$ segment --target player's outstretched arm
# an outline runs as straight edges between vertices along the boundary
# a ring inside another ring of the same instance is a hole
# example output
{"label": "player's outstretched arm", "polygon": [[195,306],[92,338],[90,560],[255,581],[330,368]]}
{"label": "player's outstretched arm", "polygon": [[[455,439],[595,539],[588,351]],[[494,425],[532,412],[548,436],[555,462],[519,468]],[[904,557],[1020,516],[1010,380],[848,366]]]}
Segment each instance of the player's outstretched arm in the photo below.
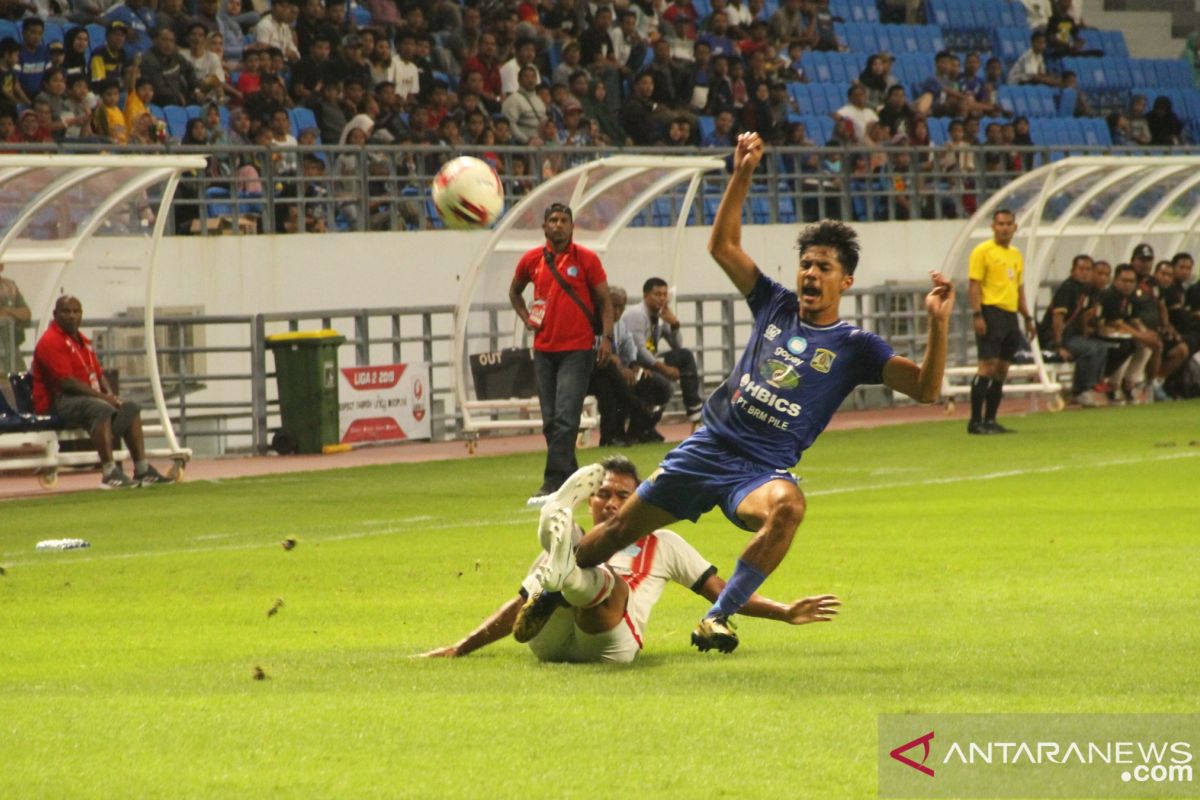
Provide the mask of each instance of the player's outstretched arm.
{"label": "player's outstretched arm", "polygon": [[422,658],[443,657],[452,658],[464,656],[487,645],[506,637],[512,632],[516,617],[525,600],[519,594],[490,615],[472,632],[455,644],[418,654],[414,657]]}
{"label": "player's outstretched arm", "polygon": [[[749,616],[764,618],[796,625],[818,622],[829,622],[838,613],[836,608],[842,604],[835,595],[827,594],[800,599],[786,605],[756,593],[738,613]],[[717,575],[711,575],[700,588],[699,594],[714,602],[725,584],[725,580]]]}
{"label": "player's outstretched arm", "polygon": [[949,322],[955,299],[953,284],[939,272],[930,271],[933,287],[924,300],[930,323],[929,336],[925,356],[919,367],[910,359],[896,355],[888,361],[883,370],[883,377],[885,385],[910,397],[918,402],[929,403],[936,401],[940,395],[946,360]]}
{"label": "player's outstretched arm", "polygon": [[763,156],[764,145],[757,133],[742,133],[738,138],[733,159],[733,173],[724,193],[716,215],[708,247],[710,253],[743,295],[748,295],[758,278],[758,270],[752,259],[741,248],[741,216],[754,171]]}

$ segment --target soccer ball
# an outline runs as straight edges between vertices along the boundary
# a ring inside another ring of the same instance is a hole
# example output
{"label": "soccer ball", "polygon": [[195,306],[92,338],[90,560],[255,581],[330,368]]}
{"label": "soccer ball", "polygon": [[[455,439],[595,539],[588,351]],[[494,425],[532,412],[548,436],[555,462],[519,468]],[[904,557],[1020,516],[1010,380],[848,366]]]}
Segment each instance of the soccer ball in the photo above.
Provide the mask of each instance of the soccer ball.
{"label": "soccer ball", "polygon": [[433,202],[446,227],[457,229],[483,228],[492,225],[502,213],[504,204],[503,190],[496,172],[486,163],[476,158],[464,156],[451,160],[441,168],[433,180],[432,193]]}

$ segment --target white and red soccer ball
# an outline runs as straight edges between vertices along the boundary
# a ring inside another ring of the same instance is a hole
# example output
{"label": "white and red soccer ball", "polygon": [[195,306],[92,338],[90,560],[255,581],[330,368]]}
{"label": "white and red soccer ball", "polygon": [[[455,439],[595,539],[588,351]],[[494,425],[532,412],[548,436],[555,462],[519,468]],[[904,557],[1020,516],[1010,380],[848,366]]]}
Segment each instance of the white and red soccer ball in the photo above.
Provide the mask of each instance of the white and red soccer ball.
{"label": "white and red soccer ball", "polygon": [[440,169],[433,181],[432,200],[445,225],[450,228],[459,229],[485,228],[491,226],[502,214],[504,203],[503,189],[499,178],[491,166],[479,159],[465,156],[450,160]]}

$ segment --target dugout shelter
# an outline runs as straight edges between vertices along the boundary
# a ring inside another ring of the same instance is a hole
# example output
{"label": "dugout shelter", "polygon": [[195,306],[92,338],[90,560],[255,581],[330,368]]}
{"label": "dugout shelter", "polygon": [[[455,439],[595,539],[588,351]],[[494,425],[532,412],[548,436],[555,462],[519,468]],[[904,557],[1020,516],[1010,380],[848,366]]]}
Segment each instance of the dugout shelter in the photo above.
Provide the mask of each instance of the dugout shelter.
{"label": "dugout shelter", "polygon": [[[1134,247],[1143,242],[1151,244],[1159,255],[1166,258],[1188,247],[1200,218],[1200,156],[1163,155],[1071,157],[1049,163],[1014,180],[985,201],[963,227],[945,256],[942,271],[960,286],[966,285],[970,252],[977,244],[990,238],[993,212],[1004,208],[1014,212],[1018,228],[1012,243],[1024,254],[1026,298],[1032,312],[1038,320],[1045,309],[1037,303],[1042,283],[1056,284],[1067,277],[1073,255],[1083,252],[1114,265],[1128,261]],[[1013,365],[1007,390],[1049,395],[1052,408],[1062,408],[1062,385],[1056,365],[1046,363],[1036,342],[1031,345],[1032,364]],[[947,367],[942,394],[949,401],[969,393],[969,377],[977,371],[974,363]]]}
{"label": "dugout shelter", "polygon": [[[528,359],[529,336],[509,304],[508,291],[517,261],[525,251],[546,244],[542,229],[544,209],[552,203],[567,203],[574,213],[574,241],[596,252],[604,263],[610,285],[621,284],[630,292],[630,303],[640,302],[642,281],[653,274],[668,280],[674,293],[680,283],[681,243],[689,215],[700,213],[697,200],[704,175],[726,166],[723,158],[667,156],[619,155],[580,164],[542,182],[504,215],[465,275],[456,308],[453,352],[458,360],[455,369],[455,398],[470,451],[481,431],[541,429],[537,396],[500,396],[511,390],[528,394],[513,386],[507,369],[503,378],[490,368],[501,367],[505,358]],[[668,198],[674,216],[671,225],[659,229],[669,240],[663,250],[672,254],[670,264],[647,262],[625,257],[620,264],[606,259],[621,231],[642,221],[649,206]],[[593,405],[585,409],[584,430],[597,425]],[[491,389],[496,385],[506,387],[498,392]]]}
{"label": "dugout shelter", "polygon": [[[204,169],[205,157],[192,155],[113,155],[100,153],[84,155],[36,154],[0,155],[0,262],[6,265],[5,277],[18,280],[38,324],[30,344],[38,338],[52,319],[54,303],[62,292],[70,293],[69,275],[83,245],[97,235],[139,236],[146,240],[144,316],[145,369],[155,410],[144,410],[145,436],[164,438],[166,447],[147,451],[152,456],[172,459],[177,475],[190,456],[190,450],[180,447],[168,414],[160,378],[154,331],[154,301],[160,246],[179,179],[184,172]],[[4,427],[0,427],[0,470],[37,470],[42,485],[54,485],[59,466],[96,463],[95,451],[60,452],[59,438],[71,436],[48,420],[30,419],[27,408],[6,408]],[[20,402],[23,388],[6,374],[5,403]],[[82,297],[85,309],[90,298]]]}

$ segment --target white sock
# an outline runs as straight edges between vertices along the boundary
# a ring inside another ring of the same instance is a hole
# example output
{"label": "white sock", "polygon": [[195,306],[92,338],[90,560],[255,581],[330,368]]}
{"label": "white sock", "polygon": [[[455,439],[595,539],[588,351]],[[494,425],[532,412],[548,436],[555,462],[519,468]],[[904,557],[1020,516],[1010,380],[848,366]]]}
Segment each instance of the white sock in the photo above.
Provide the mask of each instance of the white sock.
{"label": "white sock", "polygon": [[144,475],[148,470],[149,466],[148,461],[144,460],[140,461],[135,461],[135,475]]}
{"label": "white sock", "polygon": [[617,578],[607,567],[576,568],[567,575],[561,590],[563,597],[573,608],[587,608],[599,605],[607,599],[612,592]]}
{"label": "white sock", "polygon": [[102,463],[102,475],[107,478],[116,468],[116,464],[112,461]]}

